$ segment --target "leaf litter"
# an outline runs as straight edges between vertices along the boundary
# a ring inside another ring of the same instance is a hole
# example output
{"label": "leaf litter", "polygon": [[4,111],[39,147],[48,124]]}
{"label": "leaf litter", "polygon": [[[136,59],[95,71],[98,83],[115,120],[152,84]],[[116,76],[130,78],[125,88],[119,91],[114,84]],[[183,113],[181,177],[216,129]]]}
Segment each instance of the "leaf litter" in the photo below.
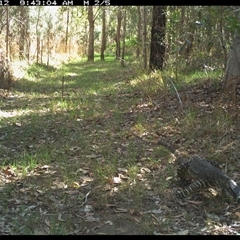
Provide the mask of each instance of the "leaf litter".
{"label": "leaf litter", "polygon": [[[239,212],[234,204],[226,202],[222,198],[214,197],[209,198],[199,195],[180,203],[172,201],[169,197],[170,189],[176,187],[176,181],[167,165],[170,157],[156,151],[153,147],[137,141],[131,134],[131,130],[135,128],[140,118],[147,120],[140,122],[144,130],[155,133],[159,132],[172,140],[179,141],[190,149],[201,150],[203,155],[207,153],[203,140],[212,135],[207,133],[210,129],[204,129],[204,123],[196,132],[198,136],[197,141],[187,141],[187,136],[183,137],[179,134],[185,131],[183,117],[175,95],[170,93],[160,98],[157,94],[150,99],[138,93],[125,93],[120,87],[118,94],[114,97],[119,109],[124,109],[128,102],[130,107],[114,117],[114,111],[106,111],[105,115],[86,118],[81,118],[77,112],[74,122],[64,115],[45,117],[45,126],[36,130],[26,127],[26,119],[15,121],[11,127],[15,142],[6,141],[10,131],[6,129],[6,134],[0,139],[3,146],[2,156],[6,161],[19,156],[23,153],[30,156],[38,153],[38,150],[49,145],[56,146],[50,153],[52,162],[37,164],[32,169],[22,168],[8,164],[0,168],[1,198],[1,207],[0,230],[1,234],[82,234],[150,234],[158,235],[219,234],[240,234]],[[182,104],[196,111],[196,120],[203,118],[207,111],[210,115],[214,110],[213,104],[219,100],[217,93],[211,92],[211,98],[207,97],[211,87],[203,86],[193,86],[189,89],[185,89],[183,94],[187,95],[187,100]],[[237,124],[232,124],[231,129],[218,123],[219,128],[214,133],[217,139],[206,139],[215,146],[224,146],[229,143],[219,138],[224,134],[229,139],[238,139],[239,131]],[[111,96],[105,98],[100,95],[94,95],[95,104],[104,105],[113,100]],[[235,156],[223,149],[219,153],[226,153],[233,163]],[[56,161],[62,155],[68,160],[62,165]],[[75,135],[76,131],[85,136],[85,143]],[[110,170],[105,169],[111,162],[116,162],[116,166]],[[189,114],[189,128],[195,129]],[[231,113],[231,109],[220,102],[225,110]],[[165,127],[174,117],[174,125]],[[95,165],[99,165],[99,171],[91,171]],[[134,154],[134,162],[127,161]],[[104,153],[104,145],[109,151]],[[132,168],[133,164],[139,168]],[[14,104],[13,98],[10,105]],[[22,136],[18,141],[17,136]],[[162,125],[160,130],[158,123]],[[27,135],[21,134],[27,131]],[[135,149],[133,153],[132,145]],[[235,178],[239,177],[236,173]]]}

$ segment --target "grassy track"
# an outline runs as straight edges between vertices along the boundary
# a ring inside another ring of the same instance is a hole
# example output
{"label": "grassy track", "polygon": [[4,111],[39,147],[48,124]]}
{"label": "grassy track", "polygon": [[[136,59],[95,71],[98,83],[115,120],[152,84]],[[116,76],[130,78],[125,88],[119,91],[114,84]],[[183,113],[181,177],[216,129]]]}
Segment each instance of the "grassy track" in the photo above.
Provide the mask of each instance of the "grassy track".
{"label": "grassy track", "polygon": [[[187,205],[180,205],[171,201],[171,193],[176,187],[176,181],[168,180],[176,174],[172,156],[163,148],[147,144],[136,139],[132,133],[165,135],[170,142],[176,142],[180,149],[187,150],[227,164],[229,175],[239,179],[236,170],[239,166],[235,149],[239,143],[236,137],[239,133],[236,116],[232,110],[219,101],[217,77],[218,73],[208,76],[203,73],[195,73],[188,77],[180,75],[180,81],[175,83],[182,100],[184,113],[181,108],[173,86],[157,74],[148,76],[143,74],[136,78],[136,74],[131,67],[122,67],[115,59],[108,58],[105,62],[98,61],[94,62],[74,61],[57,68],[34,65],[27,69],[24,79],[17,81],[12,91],[0,101],[0,163],[1,169],[0,181],[1,185],[0,192],[0,233],[5,234],[153,234],[180,233],[185,234],[226,233],[226,228],[220,232],[219,227],[226,219],[225,212],[229,203],[220,197],[203,196]],[[228,224],[233,224],[237,217],[231,210]],[[230,210],[236,207],[231,201]],[[195,84],[188,87],[189,82]],[[205,77],[211,80],[204,81]],[[234,230],[234,234],[239,232]]]}

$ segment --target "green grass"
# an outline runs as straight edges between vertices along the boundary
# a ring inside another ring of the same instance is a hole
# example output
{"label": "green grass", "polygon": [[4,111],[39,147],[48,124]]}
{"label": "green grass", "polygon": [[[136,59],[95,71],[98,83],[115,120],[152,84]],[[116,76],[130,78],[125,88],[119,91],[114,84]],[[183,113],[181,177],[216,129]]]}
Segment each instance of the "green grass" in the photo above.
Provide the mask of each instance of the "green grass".
{"label": "green grass", "polygon": [[[163,148],[139,141],[132,135],[133,131],[140,134],[151,133],[167,136],[168,141],[177,141],[181,148],[199,150],[199,145],[204,148],[203,153],[224,162],[221,152],[215,153],[221,140],[221,146],[226,145],[232,140],[229,134],[235,123],[234,118],[221,106],[213,103],[210,117],[202,112],[201,106],[189,105],[183,112],[172,107],[174,103],[178,105],[177,100],[168,105],[162,100],[164,96],[176,96],[175,90],[167,79],[173,75],[169,72],[147,74],[139,71],[134,78],[132,68],[138,68],[134,62],[128,67],[124,67],[112,57],[106,57],[106,61],[87,62],[83,60],[75,60],[56,68],[33,64],[26,71],[24,78],[16,82],[12,92],[14,98],[6,98],[0,103],[1,110],[12,114],[8,117],[0,117],[1,134],[5,135],[0,142],[1,174],[1,191],[2,213],[9,225],[9,234],[67,234],[71,233],[80,234],[88,229],[89,234],[94,233],[92,229],[110,218],[116,225],[118,215],[109,215],[104,219],[105,214],[111,213],[110,205],[120,209],[129,209],[131,221],[140,221],[135,227],[149,234],[164,228],[163,234],[171,231],[172,217],[175,213],[168,210],[165,215],[158,219],[141,213],[152,208],[158,209],[157,200],[167,209],[169,193],[174,183],[166,179],[175,175],[174,160],[170,153]],[[178,82],[172,79],[178,91],[184,90],[185,86],[190,84],[194,86],[206,80],[206,74],[201,72],[179,74]],[[217,89],[219,71],[207,76]],[[84,212],[85,205],[93,206],[91,213]],[[100,218],[102,222],[91,221],[91,217]],[[235,154],[228,154],[231,161],[235,161]],[[35,210],[24,210],[33,205]]]}

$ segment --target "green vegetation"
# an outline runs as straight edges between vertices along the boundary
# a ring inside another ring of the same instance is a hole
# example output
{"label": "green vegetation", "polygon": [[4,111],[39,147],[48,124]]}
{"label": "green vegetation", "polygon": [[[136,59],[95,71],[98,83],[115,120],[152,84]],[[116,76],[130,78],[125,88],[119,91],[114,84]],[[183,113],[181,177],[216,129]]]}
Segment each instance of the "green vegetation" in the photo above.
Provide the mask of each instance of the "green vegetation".
{"label": "green vegetation", "polygon": [[[237,139],[237,120],[231,106],[227,108],[217,93],[221,72],[215,71],[208,75],[202,72],[180,74],[176,80],[170,72],[154,73],[148,77],[145,73],[135,73],[134,63],[124,67],[112,57],[105,57],[106,61],[87,62],[75,60],[57,68],[35,65],[28,68],[23,79],[17,81],[8,96],[1,99],[1,115],[0,119],[1,137],[0,147],[1,165],[0,174],[1,190],[1,216],[0,225],[2,234],[150,234],[184,233],[201,234],[218,232],[227,217],[232,223],[236,217],[232,211],[234,207],[233,202],[229,207],[222,198],[211,196],[202,201],[194,200],[186,205],[180,205],[171,200],[171,195],[176,187],[174,160],[168,151],[159,146],[154,146],[136,139],[132,133],[143,134],[165,135],[169,142],[176,142],[181,150],[195,152],[228,165],[228,175],[232,176],[238,167],[237,141],[232,139]],[[177,93],[181,96],[183,109],[181,109]],[[213,219],[220,215],[223,220],[217,222]],[[202,209],[206,210],[212,214],[204,214]],[[166,76],[172,76],[170,82]],[[225,210],[230,214],[224,216]]]}

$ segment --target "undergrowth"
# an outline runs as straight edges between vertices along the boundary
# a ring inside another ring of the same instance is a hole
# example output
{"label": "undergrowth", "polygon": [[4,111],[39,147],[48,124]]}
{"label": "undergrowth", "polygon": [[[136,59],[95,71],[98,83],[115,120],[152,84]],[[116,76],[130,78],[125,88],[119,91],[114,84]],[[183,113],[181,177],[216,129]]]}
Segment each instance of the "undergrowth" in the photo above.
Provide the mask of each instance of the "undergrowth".
{"label": "undergrowth", "polygon": [[[237,145],[237,141],[232,141],[235,131],[236,121],[224,106],[214,101],[203,104],[204,96],[196,95],[194,101],[185,101],[182,97],[190,83],[193,89],[207,83],[212,86],[218,85],[219,72],[186,74],[179,74],[176,80],[171,72],[139,73],[136,77],[130,67],[123,67],[118,61],[108,57],[105,61],[88,62],[75,60],[57,68],[40,65],[32,65],[27,69],[23,78],[16,83],[10,95],[1,102],[1,134],[0,156],[1,160],[1,189],[4,193],[1,197],[3,222],[9,223],[4,231],[9,234],[70,234],[95,233],[95,224],[114,208],[117,214],[130,213],[131,225],[123,225],[127,229],[133,224],[132,229],[141,229],[138,233],[152,234],[161,230],[164,233],[181,231],[174,224],[176,206],[169,210],[172,189],[176,186],[174,160],[170,153],[161,147],[150,145],[140,141],[132,133],[163,136],[169,141],[190,152],[197,152],[226,163],[226,157],[238,167],[237,157],[228,149]],[[155,206],[155,215],[160,212],[163,217],[150,216],[146,211]],[[110,219],[104,219],[116,225],[116,220],[112,214]],[[109,233],[118,233],[112,229],[110,224],[108,224]],[[182,100],[183,110],[179,109],[179,100]],[[159,204],[166,208],[160,211]],[[231,167],[230,173],[236,169]],[[107,228],[106,223],[100,223]],[[188,212],[184,219],[188,219]]]}

